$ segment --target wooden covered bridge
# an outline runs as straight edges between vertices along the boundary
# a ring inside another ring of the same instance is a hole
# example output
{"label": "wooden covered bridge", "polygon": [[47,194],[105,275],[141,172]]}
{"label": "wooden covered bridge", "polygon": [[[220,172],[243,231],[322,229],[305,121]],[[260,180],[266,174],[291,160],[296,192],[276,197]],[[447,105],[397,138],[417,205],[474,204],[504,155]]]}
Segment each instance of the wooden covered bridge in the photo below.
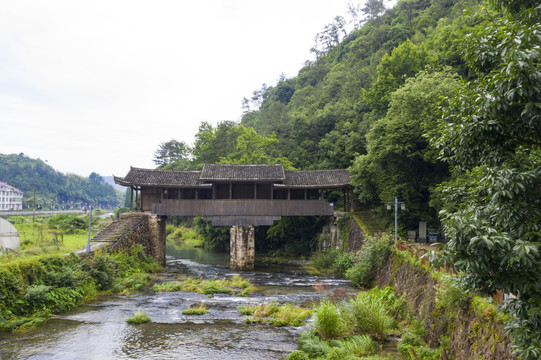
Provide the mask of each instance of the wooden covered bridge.
{"label": "wooden covered bridge", "polygon": [[[345,169],[333,170],[321,170],[291,171],[285,170],[281,164],[269,165],[248,165],[206,164],[201,171],[178,171],[131,168],[126,177],[114,177],[117,184],[129,187],[131,191],[131,211],[150,212],[161,219],[161,226],[165,229],[166,216],[200,216],[218,226],[226,225],[231,227],[231,267],[235,269],[254,269],[254,226],[271,225],[283,216],[334,216],[334,206],[325,200],[325,189],[341,189],[344,210],[351,208],[351,182],[349,173]],[[162,238],[165,244],[165,230]]]}

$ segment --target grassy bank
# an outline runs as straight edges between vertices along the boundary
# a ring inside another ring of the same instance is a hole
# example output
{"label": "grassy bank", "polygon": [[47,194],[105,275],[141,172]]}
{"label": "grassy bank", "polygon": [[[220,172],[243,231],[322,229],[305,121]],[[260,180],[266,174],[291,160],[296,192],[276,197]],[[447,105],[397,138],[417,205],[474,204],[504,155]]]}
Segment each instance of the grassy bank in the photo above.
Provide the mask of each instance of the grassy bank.
{"label": "grassy bank", "polygon": [[63,312],[94,298],[96,295],[117,292],[127,292],[144,287],[150,280],[150,273],[155,272],[160,268],[154,259],[144,254],[142,247],[138,246],[130,249],[130,251],[113,254],[99,253],[93,256],[81,257],[73,254],[69,255],[47,254],[14,258],[3,258],[4,262],[0,264],[0,331],[11,331],[41,325],[53,314]]}
{"label": "grassy bank", "polygon": [[198,233],[194,227],[189,227],[181,225],[177,226],[169,224],[166,227],[167,240],[172,242],[177,245],[189,245],[195,247],[203,247],[203,237]]}
{"label": "grassy bank", "polygon": [[[16,255],[11,254],[9,258],[32,256],[46,254],[60,254],[83,249],[88,241],[88,215],[68,215],[63,214],[51,216],[36,216],[33,222],[31,217],[11,217],[7,220],[13,224],[19,233],[21,244],[20,248]],[[93,236],[112,222],[112,219],[93,216],[92,223],[91,236]]]}
{"label": "grassy bank", "polygon": [[400,243],[397,249],[388,235],[364,239],[362,249],[354,254],[335,249],[315,253],[312,259],[312,265],[321,271],[335,271],[350,279],[355,286],[362,290],[355,298],[340,302],[324,301],[314,308],[314,327],[299,336],[299,350],[291,354],[291,359],[359,359],[377,359],[374,354],[381,343],[391,336],[400,339],[396,347],[402,359],[420,360],[433,360],[442,358],[469,359],[474,358],[513,359],[511,340],[503,329],[508,317],[489,299],[467,293],[461,288],[458,276],[433,269],[427,259],[419,259],[419,250],[411,243]]}

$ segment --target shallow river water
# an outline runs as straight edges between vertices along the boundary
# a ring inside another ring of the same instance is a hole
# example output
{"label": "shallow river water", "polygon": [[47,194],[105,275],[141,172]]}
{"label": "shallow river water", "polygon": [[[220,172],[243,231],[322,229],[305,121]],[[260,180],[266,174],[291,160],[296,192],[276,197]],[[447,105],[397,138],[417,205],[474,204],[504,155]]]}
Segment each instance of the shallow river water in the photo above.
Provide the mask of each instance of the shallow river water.
{"label": "shallow river water", "polygon": [[[24,332],[0,333],[0,360],[29,359],[53,359],[57,360],[94,359],[251,359],[283,359],[290,352],[297,349],[296,337],[304,328],[288,327],[278,328],[267,325],[246,324],[244,317],[236,309],[238,305],[255,305],[268,302],[308,304],[327,293],[340,289],[351,291],[350,281],[334,277],[311,276],[295,267],[256,267],[255,271],[240,273],[261,290],[255,295],[248,298],[229,295],[215,295],[210,298],[205,295],[187,292],[156,293],[148,288],[129,297],[123,296],[104,297],[66,313],[53,317],[44,326]],[[154,282],[170,281],[185,275],[207,279],[227,277],[235,273],[226,267],[228,256],[190,247],[178,248],[168,247],[167,266]],[[124,321],[137,311],[145,312],[152,320],[149,324],[129,325]],[[198,303],[205,304],[209,310],[204,316],[184,316],[181,311]],[[320,289],[322,293],[315,290],[314,285]]]}

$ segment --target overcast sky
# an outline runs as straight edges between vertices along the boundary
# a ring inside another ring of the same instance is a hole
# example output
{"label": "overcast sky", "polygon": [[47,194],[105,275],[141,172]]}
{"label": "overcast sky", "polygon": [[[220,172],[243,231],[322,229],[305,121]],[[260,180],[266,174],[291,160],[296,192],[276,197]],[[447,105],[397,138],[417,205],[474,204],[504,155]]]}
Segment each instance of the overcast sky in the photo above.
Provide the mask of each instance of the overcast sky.
{"label": "overcast sky", "polygon": [[0,0],[0,154],[23,153],[33,158],[40,158],[59,171],[87,176],[93,171],[105,176],[126,174],[130,166],[154,168],[153,155],[160,143],[174,138],[192,144],[200,122],[207,121],[213,124],[223,120],[239,121],[242,113],[241,101],[264,83],[275,85],[282,72],[288,77],[296,76],[305,61],[311,58],[310,50],[315,35],[338,14],[346,17],[348,0],[240,0],[78,1]]}

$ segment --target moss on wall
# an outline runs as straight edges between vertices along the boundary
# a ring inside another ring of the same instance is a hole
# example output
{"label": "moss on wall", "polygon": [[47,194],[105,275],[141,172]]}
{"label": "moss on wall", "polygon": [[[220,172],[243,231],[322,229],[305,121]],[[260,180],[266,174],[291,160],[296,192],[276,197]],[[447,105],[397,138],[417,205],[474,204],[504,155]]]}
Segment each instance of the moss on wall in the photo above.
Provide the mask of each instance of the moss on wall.
{"label": "moss on wall", "polygon": [[432,347],[438,347],[446,339],[442,358],[460,360],[482,359],[505,360],[515,359],[511,352],[512,343],[510,337],[504,333],[503,315],[498,312],[493,304],[484,299],[475,297],[471,298],[460,290],[454,289],[441,273],[436,273],[428,266],[406,252],[394,250],[385,265],[379,268],[376,278],[376,284],[381,287],[392,286],[398,296],[404,296],[416,318],[426,329],[426,341]]}

